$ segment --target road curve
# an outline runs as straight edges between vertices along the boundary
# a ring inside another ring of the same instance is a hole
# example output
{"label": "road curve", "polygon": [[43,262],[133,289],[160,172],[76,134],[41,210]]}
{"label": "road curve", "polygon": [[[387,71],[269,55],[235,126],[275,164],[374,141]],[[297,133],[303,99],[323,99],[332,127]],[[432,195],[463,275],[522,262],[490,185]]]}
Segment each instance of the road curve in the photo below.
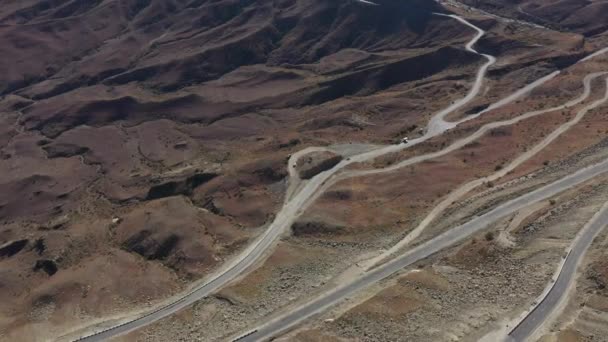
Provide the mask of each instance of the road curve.
{"label": "road curve", "polygon": [[298,151],[290,156],[287,161],[288,177],[288,188],[285,195],[284,202],[285,203],[289,202],[294,194],[298,191],[300,186],[302,185],[302,181],[296,168],[296,165],[300,158],[310,153],[317,152],[322,152],[331,151],[331,149],[326,147],[308,147]]}
{"label": "road curve", "polygon": [[[101,330],[95,333],[75,339],[79,341],[102,341],[132,331],[168,316],[204,298],[239,276],[258,261],[292,222],[325,188],[326,182],[340,170],[350,164],[369,160],[391,152],[396,152],[409,148],[442,132],[436,131],[430,135],[428,131],[423,137],[416,139],[405,145],[392,145],[351,157],[350,160],[344,160],[331,169],[319,174],[305,184],[302,188],[290,201],[286,203],[265,232],[233,261],[226,271],[199,285],[179,299],[127,322],[109,327],[102,324],[96,324],[87,330]],[[519,90],[491,106],[494,109],[511,102],[551,79],[560,72],[556,72],[540,79]],[[475,84],[467,95],[469,98],[471,93],[477,95],[481,87],[476,85],[483,80],[476,77]],[[74,335],[74,333],[58,338],[62,340]],[[480,39],[477,34],[471,41]],[[434,115],[440,115],[443,111]],[[462,106],[466,104],[461,102]]]}
{"label": "road curve", "polygon": [[[608,101],[608,78],[604,97],[584,107],[578,111],[574,118],[561,125],[533,147],[513,160],[505,167],[489,176],[473,180],[460,186],[452,192],[437,205],[430,212],[415,228],[402,239],[385,252],[374,258],[370,264],[372,267],[388,258],[406,246],[421,235],[422,232],[429,226],[432,221],[453,203],[472,190],[487,182],[496,180],[503,177],[542,150],[562,134],[575,125],[590,111]],[[608,72],[599,72],[587,75],[583,80],[584,91],[579,97],[570,101],[563,105],[535,112],[539,114],[561,110],[578,104],[586,100],[589,96],[591,92],[591,82],[598,77],[608,74]]]}
{"label": "road curve", "polygon": [[576,277],[578,267],[594,239],[608,224],[608,201],[581,230],[571,245],[566,258],[561,266],[558,277],[544,297],[530,312],[508,335],[507,341],[525,341],[533,337],[535,332],[557,311],[567,302],[567,293],[571,288]]}
{"label": "road curve", "polygon": [[[331,169],[320,173],[301,186],[293,185],[299,188],[298,192],[289,194],[290,198],[276,215],[274,220],[261,236],[254,242],[223,272],[195,288],[177,300],[132,320],[114,326],[98,328],[102,330],[90,335],[81,337],[75,341],[97,342],[130,332],[173,314],[201,299],[206,297],[242,274],[261,259],[266,252],[313,200],[327,182],[331,178],[339,171],[350,164],[364,162],[386,154],[400,151],[412,147],[441,133],[454,126],[442,124],[443,119],[449,112],[443,110],[432,117],[440,116],[441,120],[436,119],[434,124],[428,124],[433,129],[428,129],[425,135],[419,138],[411,140],[408,144],[391,145],[353,156],[339,163]],[[463,106],[479,94],[488,66],[487,62],[480,69],[472,87],[465,97],[466,101],[460,100],[449,107],[453,111]],[[454,15],[450,16],[479,31],[466,45],[466,49],[478,53],[471,48],[485,32],[460,17]],[[295,170],[289,169],[289,173],[293,175]],[[486,56],[492,60],[494,56]],[[92,326],[89,330],[97,330]],[[63,336],[59,340],[67,338]]]}
{"label": "road curve", "polygon": [[274,337],[288,329],[346,299],[358,291],[390,276],[397,272],[454,244],[487,227],[492,223],[529,205],[546,199],[589,180],[601,174],[608,172],[608,159],[599,163],[580,170],[572,174],[524,195],[500,205],[494,209],[446,232],[416,247],[402,255],[362,275],[352,282],[338,288],[276,319],[265,325],[254,328],[237,340],[241,342],[249,342],[265,340]]}
{"label": "road curve", "polygon": [[427,135],[432,137],[442,133],[447,130],[455,127],[459,122],[448,122],[444,119],[447,115],[462,107],[476,97],[481,89],[488,68],[496,62],[496,57],[486,54],[481,54],[472,47],[485,35],[485,31],[456,15],[449,15],[438,13],[433,13],[436,15],[449,17],[455,19],[463,24],[472,28],[477,31],[476,36],[465,45],[466,50],[482,56],[488,60],[478,70],[475,81],[472,88],[466,96],[434,115],[429,122],[427,129]]}
{"label": "road curve", "polygon": [[[385,168],[377,169],[350,171],[343,176],[343,178],[347,178],[370,175],[393,171],[417,163],[442,156],[461,148],[479,138],[486,133],[493,129],[512,125],[523,120],[538,116],[550,111],[563,109],[576,103],[577,99],[575,99],[563,105],[545,110],[540,110],[529,112],[524,114],[507,120],[491,122],[480,127],[477,131],[472,134],[454,142],[444,149],[434,152],[410,158]],[[585,87],[585,93],[591,90],[587,87]],[[597,73],[592,75],[602,74],[604,73]]]}
{"label": "road curve", "polygon": [[[436,216],[455,200],[469,191],[486,181],[494,180],[503,176],[536,154],[557,138],[563,133],[576,124],[591,110],[605,103],[608,99],[608,80],[607,78],[604,97],[595,101],[579,110],[574,118],[560,126],[531,149],[514,160],[506,167],[490,176],[469,182],[454,191],[450,195],[431,211],[418,227],[417,227],[401,241],[385,252],[371,261],[370,266],[374,267],[391,256],[404,247],[420,235]],[[520,117],[528,117],[559,110],[576,105],[586,100],[591,95],[591,85],[592,81],[601,76],[608,74],[608,72],[596,72],[585,76],[583,80],[583,86],[584,90],[580,96],[560,106],[531,112],[523,115]]]}
{"label": "road curve", "polygon": [[[306,183],[298,193],[290,201],[286,202],[271,224],[264,233],[233,261],[226,271],[199,285],[182,297],[168,304],[134,319],[118,325],[108,327],[98,324],[88,330],[102,330],[90,335],[79,338],[76,341],[102,341],[135,330],[172,314],[207,296],[244,273],[249,268],[257,262],[300,213],[314,200],[315,196],[323,189],[326,182],[340,170],[349,164],[366,161],[391,152],[397,152],[415,145],[443,132],[435,128],[420,138],[412,140],[408,145],[392,145],[351,157],[349,161],[343,161],[330,170],[321,173]],[[534,82],[491,106],[494,109],[511,102],[557,75],[557,72]],[[474,98],[480,90],[483,77],[479,78],[479,73],[471,90],[466,96],[470,99]],[[479,30],[478,33],[471,41],[479,39]],[[453,125],[442,125],[444,130]],[[467,103],[459,101],[462,107]],[[467,49],[473,45],[468,42]],[[476,117],[484,112],[481,112],[471,118]],[[467,22],[467,26],[475,26]],[[433,116],[441,115],[443,111]],[[59,339],[66,339],[65,335]],[[594,57],[589,55],[587,59]],[[67,336],[73,336],[73,332]]]}
{"label": "road curve", "polygon": [[[443,210],[456,198],[464,194],[485,181],[498,179],[543,149],[562,134],[580,121],[586,113],[608,101],[608,83],[604,97],[595,101],[579,110],[573,119],[563,124],[530,150],[517,158],[502,170],[488,177],[473,181],[456,190],[452,195],[436,208],[427,217],[411,234],[407,236],[396,245],[381,255],[381,258],[375,258],[374,267],[379,262],[393,254],[419,236],[424,229],[431,223],[433,217]],[[481,127],[477,132],[448,148],[438,152],[438,155],[424,155],[419,161],[442,155],[465,145],[490,130],[505,125],[511,125],[519,121],[549,112],[559,110],[577,105],[586,100],[591,92],[591,82],[595,79],[608,73],[606,71],[588,74],[583,80],[584,91],[580,96],[562,105],[542,110],[530,112],[509,120],[491,123]],[[413,158],[402,163],[386,169],[355,171],[338,178],[338,180],[362,175],[391,171],[397,168],[413,164],[417,160]],[[535,87],[555,77],[560,72],[556,72],[541,79],[526,87],[529,91]],[[519,91],[498,102],[505,105],[524,94]],[[604,49],[592,55],[597,56],[608,51],[608,49]],[[335,182],[331,182],[323,186],[326,188]]]}

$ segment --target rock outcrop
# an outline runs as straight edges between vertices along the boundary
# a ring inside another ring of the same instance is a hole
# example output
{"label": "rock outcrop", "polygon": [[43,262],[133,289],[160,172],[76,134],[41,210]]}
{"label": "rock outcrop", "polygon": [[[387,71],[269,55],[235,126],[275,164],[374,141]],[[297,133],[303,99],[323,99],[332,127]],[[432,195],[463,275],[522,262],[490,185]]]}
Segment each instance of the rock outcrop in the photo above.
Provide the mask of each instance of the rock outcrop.
{"label": "rock outcrop", "polygon": [[341,156],[331,152],[325,151],[321,152],[313,152],[302,157],[297,161],[296,167],[298,171],[300,178],[305,179],[309,179],[321,172],[325,171],[331,168],[337,164],[342,160]]}

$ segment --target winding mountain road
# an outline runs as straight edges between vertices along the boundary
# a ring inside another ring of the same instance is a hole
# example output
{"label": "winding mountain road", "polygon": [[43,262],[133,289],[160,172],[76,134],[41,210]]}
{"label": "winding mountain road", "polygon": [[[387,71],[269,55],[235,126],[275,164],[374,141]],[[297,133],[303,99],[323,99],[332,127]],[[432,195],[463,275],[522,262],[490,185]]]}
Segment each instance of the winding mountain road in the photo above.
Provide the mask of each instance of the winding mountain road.
{"label": "winding mountain road", "polygon": [[[355,155],[339,163],[331,169],[320,173],[306,182],[291,182],[284,205],[264,233],[229,264],[224,266],[221,271],[179,298],[164,306],[118,325],[113,325],[109,322],[97,325],[87,330],[97,332],[78,338],[77,341],[102,341],[135,330],[164,318],[208,296],[230,282],[242,276],[256,264],[261,261],[281,235],[285,234],[292,223],[327,187],[336,177],[337,173],[350,164],[368,161],[386,154],[400,151],[409,148],[440,134],[460,123],[447,123],[444,118],[450,113],[464,106],[479,94],[488,68],[495,62],[495,56],[483,55],[488,61],[479,68],[472,87],[465,97],[432,116],[424,136],[412,140],[407,144],[391,145]],[[448,236],[432,240],[436,245],[426,246],[424,250],[416,249],[400,258],[386,264],[370,273],[368,280],[350,284],[348,288],[355,290],[367,285],[374,279],[381,279],[393,273],[388,267],[396,267],[395,261],[407,264],[406,258],[413,260],[417,257],[427,256],[453,243],[455,239],[462,239],[462,236],[452,237]],[[558,72],[544,77],[512,94],[489,107],[494,109],[513,101],[556,76]],[[477,30],[477,34],[466,45],[467,50],[478,53],[471,47],[486,33],[462,18],[454,15],[449,16]],[[282,330],[298,321],[291,318],[273,329],[267,330],[272,333]],[[471,231],[480,229],[480,217],[459,230]],[[324,307],[343,299],[339,296],[322,303]],[[316,312],[307,306],[301,310],[307,317]],[[303,154],[299,152],[290,158],[289,175],[293,176],[295,171],[291,169],[291,160]],[[489,110],[488,109],[463,120],[472,119]],[[377,173],[390,171],[384,169]],[[384,274],[382,278],[376,278]]]}
{"label": "winding mountain road", "polygon": [[444,233],[416,247],[402,255],[360,276],[356,280],[338,288],[280,317],[265,325],[253,329],[242,337],[237,339],[240,342],[259,341],[269,339],[309,318],[346,299],[358,291],[390,276],[411,265],[461,241],[487,227],[494,222],[529,205],[549,198],[559,193],[576,186],[608,171],[608,159],[600,163],[590,166],[550,184],[500,205],[492,210]]}
{"label": "winding mountain road", "polygon": [[557,280],[551,285],[550,289],[545,296],[515,328],[508,334],[507,341],[514,341],[521,342],[533,337],[535,332],[557,311],[566,303],[568,298],[567,294],[573,285],[577,274],[577,270],[585,254],[591,245],[594,239],[608,224],[608,202],[600,210],[579,233],[571,245],[568,252],[565,260],[561,266]]}
{"label": "winding mountain road", "polygon": [[[499,206],[493,210],[437,237],[393,260],[366,273],[354,281],[336,289],[321,297],[293,310],[289,313],[247,332],[236,339],[240,341],[258,341],[271,338],[335,304],[346,299],[354,293],[397,272],[401,269],[410,265],[462,240],[492,223],[527,206],[538,202],[580,184],[608,171],[608,159],[606,161],[582,170],[549,185]],[[561,71],[556,71],[532,83],[474,115],[455,123],[446,123],[444,118],[450,111],[445,110],[435,115],[429,124],[428,135],[433,136],[451,128],[460,123],[512,102],[537,87],[559,75]],[[590,83],[594,79],[607,73],[601,72],[587,75],[584,80],[584,92],[580,97],[560,106],[528,113],[506,121],[492,123],[484,126],[473,135],[455,143],[451,150],[462,147],[491,129],[512,124],[531,117],[577,105],[588,98],[591,90]],[[608,82],[607,80],[606,96],[585,107],[578,112],[574,119],[562,125],[528,152],[513,161],[505,171],[497,173],[488,178],[496,179],[502,176],[541,150],[563,133],[581,120],[585,114],[608,100]],[[346,177],[350,177],[389,171],[418,162],[414,160],[407,160],[392,167],[380,170],[370,170],[354,172]],[[583,59],[579,63],[608,52],[608,48],[597,51]],[[495,63],[491,57],[481,69]],[[425,160],[437,156],[420,156]],[[449,148],[439,152],[443,154],[450,152]],[[484,33],[480,33],[473,39],[478,40]],[[476,180],[473,188],[478,182],[486,180]],[[327,184],[324,188],[328,188],[331,184]]]}
{"label": "winding mountain road", "polygon": [[[377,266],[382,269],[387,266],[378,266],[383,261],[387,259],[417,238],[432,221],[436,217],[454,201],[481,184],[502,177],[542,150],[566,131],[581,121],[588,112],[608,102],[608,77],[605,81],[605,89],[603,97],[585,106],[579,110],[573,119],[561,125],[532,148],[514,160],[505,168],[487,177],[477,179],[465,184],[454,191],[428,214],[425,219],[408,235],[390,249],[372,260],[371,266]],[[583,91],[580,96],[559,106],[527,113],[515,118],[501,122],[496,122],[483,126],[470,137],[478,137],[490,129],[506,124],[512,124],[523,119],[550,112],[565,109],[579,104],[587,99],[591,93],[591,85],[592,81],[607,74],[608,72],[596,72],[585,76],[583,80]],[[344,287],[342,293],[350,294],[356,291],[384,278],[371,275],[354,280],[350,285]],[[280,332],[271,329],[279,329],[280,325],[285,329],[300,322],[291,320],[289,315],[284,315],[285,321],[269,328],[269,335]],[[293,311],[294,315],[308,314],[312,315],[323,310],[319,309],[313,312],[305,310],[310,305],[319,305],[317,304],[307,304]],[[340,296],[336,295],[321,303],[329,306],[342,300],[346,294]],[[251,336],[253,338],[265,332],[264,328],[258,328]],[[502,216],[494,216],[495,221],[505,216],[504,211],[496,211],[499,207],[495,211]],[[467,136],[464,144],[455,142],[455,146],[463,146],[470,142]],[[536,197],[531,197],[535,202],[528,202],[525,206],[532,204],[540,200]],[[368,269],[369,274],[374,274],[378,270]],[[370,171],[382,172],[383,168]],[[483,218],[483,216],[464,225]],[[425,244],[432,244],[435,239]],[[515,208],[512,212],[519,210],[520,208]],[[474,231],[467,234],[467,236],[473,233]],[[301,316],[303,320],[306,316]]]}
{"label": "winding mountain road", "polygon": [[[566,131],[581,121],[585,114],[608,101],[608,83],[604,97],[586,106],[579,110],[574,118],[560,126],[536,145],[524,153],[519,156],[505,167],[489,176],[476,179],[462,185],[453,191],[444,199],[432,209],[430,213],[408,234],[387,251],[376,257],[369,263],[372,267],[387,259],[408,245],[422,234],[422,233],[431,223],[436,218],[446,209],[452,204],[474,189],[483,184],[501,178],[537,154]],[[591,93],[591,82],[598,77],[608,74],[608,72],[600,72],[587,75],[583,80],[583,93],[577,98],[568,102],[563,105],[532,112],[522,115],[522,117],[529,117],[530,114],[537,115],[557,111],[574,106],[586,100]],[[480,130],[487,132],[482,127]]]}
{"label": "winding mountain road", "polygon": [[433,13],[436,15],[449,17],[455,19],[463,24],[472,28],[477,31],[477,35],[464,46],[466,50],[482,56],[488,60],[480,67],[477,73],[475,81],[472,88],[467,95],[467,96],[455,102],[451,105],[434,115],[429,122],[427,129],[427,135],[430,137],[438,135],[458,125],[461,122],[449,122],[445,120],[446,116],[467,104],[477,96],[480,91],[483,84],[483,80],[489,67],[496,63],[496,57],[486,54],[481,54],[472,47],[485,35],[485,31],[456,15],[449,15],[438,13]]}
{"label": "winding mountain road", "polygon": [[[256,341],[271,337],[293,326],[333,305],[338,303],[354,293],[381,280],[419,260],[423,259],[457,242],[486,227],[497,220],[590,179],[601,173],[608,171],[608,160],[602,163],[576,173],[552,184],[508,202],[485,214],[447,232],[431,240],[390,262],[367,271],[364,275],[324,296],[293,310],[268,324],[252,330],[238,341]],[[383,261],[412,241],[431,223],[432,219],[456,199],[486,181],[500,178],[536,154],[581,120],[588,112],[608,102],[608,79],[606,79],[604,96],[579,110],[573,119],[560,126],[531,149],[514,160],[504,169],[486,178],[477,179],[459,188],[438,205],[414,231],[388,251],[381,255],[377,262]],[[509,120],[487,124],[472,135],[464,139],[465,143],[454,143],[455,146],[461,147],[490,130],[505,125],[511,125],[524,119],[574,106],[586,100],[591,95],[591,82],[597,78],[608,74],[608,72],[598,72],[587,75],[583,80],[584,91],[580,96],[562,105],[542,110],[530,112]],[[381,172],[385,169],[371,170],[371,172]]]}
{"label": "winding mountain road", "polygon": [[[421,235],[424,230],[429,226],[431,222],[453,203],[458,200],[471,191],[487,182],[494,181],[503,177],[529,159],[537,154],[569,129],[575,125],[590,111],[602,105],[608,101],[608,85],[607,83],[604,97],[586,106],[579,110],[573,119],[568,121],[557,128],[537,144],[516,158],[500,170],[486,177],[479,178],[462,185],[453,191],[444,199],[432,209],[430,213],[408,234],[401,240],[388,250],[372,260],[371,266],[374,266],[395,254]],[[527,118],[546,113],[557,111],[577,105],[586,100],[591,95],[591,82],[601,76],[608,74],[608,72],[600,72],[587,75],[583,81],[584,92],[579,97],[570,101],[563,105],[524,114],[521,117]],[[479,130],[485,133],[487,129],[482,128]],[[499,123],[491,124],[494,126]]]}
{"label": "winding mountain road", "polygon": [[[227,267],[220,273],[181,297],[177,300],[141,316],[118,325],[106,327],[101,324],[89,330],[100,330],[90,335],[78,338],[77,341],[95,342],[105,340],[137,329],[169,316],[218,290],[223,286],[242,275],[255,264],[259,262],[280,236],[284,234],[295,220],[314,200],[327,181],[343,168],[351,164],[368,161],[386,154],[400,151],[412,147],[437,135],[441,134],[454,125],[445,123],[445,116],[467,104],[480,92],[487,69],[495,60],[494,56],[484,55],[489,61],[480,68],[472,87],[464,98],[449,106],[450,111],[442,110],[434,115],[424,136],[412,140],[407,144],[391,145],[353,156],[339,163],[331,169],[320,173],[305,183],[299,186],[290,185],[288,192],[290,199],[286,201],[274,220],[262,235],[244,251]],[[471,47],[486,33],[464,19],[454,15],[449,16],[477,30],[477,34],[464,47],[471,52],[478,53]],[[287,166],[291,176],[295,173],[291,166]],[[290,165],[294,157],[290,158]],[[298,192],[294,193],[298,187]]]}

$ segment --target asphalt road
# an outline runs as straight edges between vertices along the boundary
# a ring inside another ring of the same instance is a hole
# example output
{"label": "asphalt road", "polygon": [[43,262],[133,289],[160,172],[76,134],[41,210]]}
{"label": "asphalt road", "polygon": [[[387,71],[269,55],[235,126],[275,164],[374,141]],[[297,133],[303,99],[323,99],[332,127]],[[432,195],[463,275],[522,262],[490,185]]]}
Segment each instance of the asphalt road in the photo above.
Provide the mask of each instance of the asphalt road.
{"label": "asphalt road", "polygon": [[[216,276],[174,302],[122,324],[113,326],[98,325],[90,330],[101,330],[96,333],[75,340],[90,342],[102,341],[140,328],[177,312],[206,297],[231,281],[242,275],[252,266],[261,259],[264,255],[295,220],[316,198],[323,190],[328,180],[345,167],[351,164],[371,160],[386,154],[400,151],[412,147],[441,133],[454,126],[450,124],[443,124],[445,115],[465,105],[479,93],[488,67],[495,61],[494,56],[484,55],[490,60],[478,71],[474,84],[465,97],[450,106],[449,111],[444,110],[434,115],[429,126],[425,135],[417,139],[413,139],[407,144],[400,144],[390,145],[367,152],[359,154],[343,160],[331,169],[320,173],[304,184],[291,184],[288,193],[289,198],[285,203],[271,224],[262,235],[242,253],[235,261]],[[476,53],[471,47],[486,33],[458,16],[453,15],[449,16],[475,29],[479,32],[465,45],[467,49]],[[290,163],[303,154],[299,152],[290,158]],[[290,164],[288,170],[291,176],[297,174]],[[315,150],[324,148],[309,148],[308,152]]]}
{"label": "asphalt road", "polygon": [[575,173],[520,197],[507,202],[484,214],[464,224],[454,228],[420,245],[408,252],[366,273],[347,285],[336,289],[265,325],[253,329],[237,341],[258,341],[271,338],[311,317],[316,314],[346,299],[358,291],[388,277],[420,260],[424,259],[439,251],[465,239],[471,235],[487,227],[492,223],[529,205],[549,198],[561,192],[591,179],[608,171],[608,159],[600,163],[581,170]]}
{"label": "asphalt road", "polygon": [[484,36],[486,32],[480,28],[472,24],[466,20],[456,15],[447,15],[439,13],[433,13],[438,16],[445,16],[456,20],[469,27],[474,29],[477,33],[465,46],[466,50],[482,56],[487,60],[478,70],[473,86],[465,97],[455,102],[451,105],[437,113],[432,117],[428,125],[426,135],[431,136],[435,136],[444,132],[449,129],[454,128],[459,122],[449,122],[444,119],[449,114],[460,108],[475,98],[480,91],[488,68],[496,62],[496,57],[486,54],[481,54],[472,47]]}
{"label": "asphalt road", "polygon": [[[291,196],[290,200],[286,201],[274,220],[261,236],[234,260],[230,265],[226,265],[218,274],[182,297],[156,310],[119,325],[113,325],[109,321],[106,325],[100,324],[90,330],[100,330],[99,332],[77,339],[77,341],[102,341],[137,329],[152,323],[177,312],[208,296],[230,282],[242,275],[255,264],[259,262],[281,235],[285,234],[288,228],[293,222],[315,199],[329,184],[328,180],[345,167],[354,163],[367,161],[389,153],[396,152],[409,148],[442,133],[446,130],[452,128],[455,124],[445,123],[444,117],[450,113],[444,110],[432,116],[439,118],[429,124],[429,128],[424,136],[412,140],[407,144],[391,145],[357,155],[351,157],[338,163],[335,167],[319,174],[304,184],[298,187],[299,191]],[[453,111],[458,109],[477,96],[481,89],[482,83],[488,68],[493,62],[493,56],[485,55],[488,60],[479,70],[473,86],[464,99],[449,107]],[[549,75],[523,88],[499,102],[502,105],[507,104],[550,79]],[[450,16],[479,31],[467,44],[466,48],[472,50],[472,46],[485,32],[457,16]],[[429,246],[427,251],[432,250],[436,251],[442,249],[443,245]],[[410,252],[403,257],[410,256]],[[355,283],[348,286],[357,286]],[[393,264],[388,262],[385,266]]]}
{"label": "asphalt road", "polygon": [[524,341],[533,336],[534,333],[560,305],[567,300],[567,293],[576,278],[577,269],[586,252],[599,232],[608,225],[608,202],[578,234],[563,264],[557,279],[548,293],[538,305],[508,334],[508,341]]}
{"label": "asphalt road", "polygon": [[[579,110],[574,118],[561,125],[547,136],[540,142],[519,156],[502,169],[489,176],[473,180],[458,187],[432,209],[430,213],[409,233],[401,240],[395,244],[389,249],[374,259],[373,263],[374,265],[388,258],[405,247],[418,237],[432,222],[439,215],[453,203],[458,200],[467,193],[486,182],[494,181],[504,176],[537,154],[555,140],[562,134],[578,123],[587,113],[608,101],[608,79],[606,79],[606,87],[604,97],[595,101]],[[583,80],[583,93],[578,97],[562,105],[542,110],[529,112],[519,117],[529,118],[529,117],[560,110],[577,105],[586,100],[591,95],[591,82],[601,76],[608,74],[608,72],[598,72],[587,75]],[[485,134],[488,130],[483,127],[479,130]],[[498,122],[492,124],[492,128],[496,126]],[[478,134],[473,134],[473,138]],[[472,141],[467,138],[467,142]],[[456,146],[462,146],[460,143]]]}

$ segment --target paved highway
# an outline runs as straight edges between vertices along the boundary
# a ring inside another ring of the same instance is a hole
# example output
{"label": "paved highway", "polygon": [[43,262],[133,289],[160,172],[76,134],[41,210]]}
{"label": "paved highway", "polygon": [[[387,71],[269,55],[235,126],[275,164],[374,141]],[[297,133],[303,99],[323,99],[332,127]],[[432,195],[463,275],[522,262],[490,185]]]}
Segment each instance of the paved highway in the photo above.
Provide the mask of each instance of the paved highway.
{"label": "paved highway", "polygon": [[586,252],[591,245],[594,239],[608,224],[608,202],[602,208],[579,233],[573,242],[565,260],[562,266],[557,279],[553,284],[550,290],[538,305],[508,334],[508,341],[525,341],[533,337],[535,332],[557,311],[567,302],[567,294],[575,280],[578,268]]}
{"label": "paved highway", "polygon": [[[486,181],[495,180],[503,176],[542,150],[566,131],[578,123],[587,113],[608,101],[608,78],[606,82],[605,92],[603,97],[585,106],[579,110],[573,119],[563,124],[542,140],[532,148],[511,162],[508,166],[492,175],[485,178],[478,179],[465,184],[454,191],[448,197],[432,210],[430,214],[412,232],[390,249],[373,260],[370,265],[374,266],[388,258],[404,247],[420,235],[425,228],[428,227],[434,218],[455,200],[469,191]],[[480,130],[469,137],[462,139],[465,141],[454,143],[458,149],[477,138],[491,129],[504,125],[511,125],[518,121],[538,115],[571,107],[581,103],[587,99],[591,93],[591,85],[592,81],[607,74],[607,72],[596,72],[585,76],[583,80],[583,86],[584,90],[580,96],[562,105],[537,111],[530,112],[504,122],[494,122],[480,128]],[[379,170],[356,171],[355,174],[367,174],[384,172],[384,168]],[[439,153],[456,149],[448,147]],[[423,156],[421,160],[426,160],[429,155]],[[413,158],[408,161],[415,161],[417,158]]]}
{"label": "paved highway", "polygon": [[[384,169],[356,171],[345,174],[345,177],[349,177],[374,174],[384,172],[388,172],[400,167],[440,156],[460,148],[478,138],[492,129],[503,126],[512,125],[517,122],[552,111],[557,111],[577,105],[584,101],[590,96],[591,90],[591,82],[595,79],[608,73],[606,72],[598,72],[587,75],[583,80],[583,93],[578,97],[562,105],[546,109],[529,112],[518,117],[499,122],[494,122],[483,126],[475,133],[457,142],[445,149],[441,151],[409,159],[403,162]],[[574,118],[560,126],[538,144],[528,151],[520,156],[511,163],[505,169],[500,171],[489,177],[476,180],[464,185],[461,190],[453,192],[454,196],[458,196],[462,195],[471,189],[488,180],[493,180],[501,177],[540,151],[566,131],[580,121],[586,113],[608,101],[608,79],[604,96],[579,110]],[[392,248],[375,260],[380,261],[387,258],[409,243],[421,234],[422,230],[430,224],[432,217],[425,219],[422,224],[409,235]],[[443,209],[440,204],[429,216],[438,214]],[[454,201],[451,195],[448,200],[444,201],[443,207],[445,207]],[[325,187],[332,186],[329,182]]]}
{"label": "paved highway", "polygon": [[454,244],[487,227],[492,223],[529,205],[549,198],[563,191],[578,185],[608,171],[608,159],[598,164],[586,168],[527,194],[507,202],[484,214],[464,224],[450,230],[416,247],[402,255],[362,275],[354,281],[310,302],[267,324],[253,329],[242,338],[238,338],[238,342],[259,341],[271,338],[309,318],[314,315],[346,299],[358,291],[392,275],[397,272]]}
{"label": "paved highway", "polygon": [[[93,334],[79,338],[77,341],[95,342],[105,340],[134,330],[173,314],[178,311],[209,295],[236,278],[242,275],[257,262],[261,260],[263,256],[293,222],[314,200],[323,189],[327,182],[331,178],[339,171],[350,164],[368,161],[389,153],[396,152],[409,148],[442,133],[454,125],[442,124],[444,117],[450,112],[443,110],[432,117],[439,117],[433,120],[424,136],[412,140],[407,144],[398,144],[386,146],[378,149],[356,155],[342,161],[331,169],[320,173],[301,186],[291,182],[288,195],[290,199],[286,201],[272,223],[261,236],[233,261],[231,265],[227,265],[219,274],[196,288],[179,299],[156,310],[122,324],[108,327],[100,325],[89,330],[101,330]],[[473,85],[464,99],[458,101],[449,107],[453,111],[459,109],[479,94],[488,66],[487,62],[480,69]],[[466,45],[466,49],[478,53],[471,48],[485,32],[457,16],[450,16],[471,27],[475,28],[478,32]],[[287,167],[291,176],[295,175],[295,171],[291,165]],[[296,157],[292,156],[290,162],[303,153],[296,153]],[[494,57],[486,55],[492,62]],[[310,148],[310,152],[317,148]],[[298,192],[294,193],[298,187]]]}
{"label": "paved highway", "polygon": [[[286,201],[274,220],[261,236],[228,265],[224,266],[217,274],[182,297],[158,309],[121,324],[108,326],[112,323],[100,324],[88,329],[93,331],[98,330],[96,333],[77,339],[79,341],[102,341],[131,331],[152,323],[176,312],[211,294],[231,281],[241,276],[255,264],[259,262],[281,235],[285,234],[291,224],[316,198],[326,187],[334,175],[348,165],[359,162],[364,162],[392,152],[397,152],[416,145],[437,135],[454,126],[453,124],[445,124],[444,118],[450,113],[444,110],[433,116],[425,135],[406,144],[391,145],[354,156],[340,162],[333,168],[319,174],[304,184],[298,185],[299,191],[290,194],[290,199]],[[456,102],[457,106],[450,106],[452,111],[459,109],[475,97],[480,92],[487,68],[493,63],[494,57],[484,54],[489,61],[480,68],[472,88],[464,99]],[[509,103],[550,79],[545,77],[502,100],[501,105]],[[466,47],[476,53],[471,46],[483,35],[483,31],[458,16],[450,16],[476,29],[479,33],[468,42]]]}
{"label": "paved highway", "polygon": [[[464,184],[454,190],[436,206],[430,212],[412,231],[388,250],[372,260],[368,263],[372,266],[383,261],[402,249],[420,236],[425,229],[429,226],[431,222],[453,203],[461,198],[470,191],[487,182],[494,181],[501,178],[534,156],[554,141],[562,134],[575,125],[590,111],[607,102],[608,100],[608,79],[606,79],[606,87],[604,97],[580,109],[572,120],[566,122],[552,132],[537,144],[519,156],[514,160],[500,170],[486,177],[479,178]],[[608,72],[598,72],[587,75],[583,80],[584,91],[579,97],[570,101],[563,105],[537,111],[527,113],[520,116],[526,118],[550,112],[557,111],[577,105],[584,101],[590,96],[591,90],[591,82],[601,76],[608,74]],[[480,130],[485,132],[488,130],[482,127]]]}

